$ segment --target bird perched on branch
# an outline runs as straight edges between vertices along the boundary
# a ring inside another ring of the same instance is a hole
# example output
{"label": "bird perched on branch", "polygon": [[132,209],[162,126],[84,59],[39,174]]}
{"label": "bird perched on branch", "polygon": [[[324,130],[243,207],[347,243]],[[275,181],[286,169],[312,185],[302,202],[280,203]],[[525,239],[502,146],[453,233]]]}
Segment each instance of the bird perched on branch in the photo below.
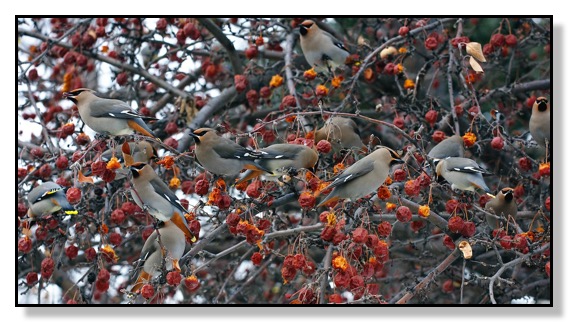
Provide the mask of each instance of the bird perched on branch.
{"label": "bird perched on branch", "polygon": [[175,194],[169,189],[168,185],[161,180],[151,166],[145,163],[138,162],[131,165],[130,169],[132,174],[132,179],[133,187],[131,194],[134,200],[139,207],[148,211],[152,216],[161,221],[165,222],[171,220],[178,228],[182,230],[190,243],[197,240],[190,231],[184,215],[189,212],[183,206]]}
{"label": "bird perched on branch", "polygon": [[442,177],[451,184],[452,189],[464,190],[474,192],[476,187],[483,190],[486,192],[490,192],[490,190],[487,186],[483,178],[483,174],[490,174],[486,170],[482,169],[475,161],[467,158],[455,157],[450,157],[438,161],[436,167],[436,173],[439,178]]}
{"label": "bird perched on branch", "polygon": [[449,157],[459,157],[463,158],[465,152],[463,139],[460,135],[456,134],[442,141],[432,148],[428,154],[428,156],[434,159],[435,161]]}
{"label": "bird perched on branch", "polygon": [[116,136],[133,134],[136,131],[144,135],[156,138],[155,135],[143,120],[156,120],[156,118],[143,116],[134,111],[127,103],[116,99],[109,99],[101,98],[95,95],[93,90],[85,88],[79,88],[63,94],[63,97],[68,99],[77,105],[80,116],[84,123],[97,133]]}
{"label": "bird perched on branch", "polygon": [[367,148],[363,143],[360,137],[360,132],[356,123],[352,119],[343,117],[335,116],[337,117],[331,117],[325,122],[324,126],[316,131],[314,136],[316,145],[320,141],[325,139],[331,143],[334,150],[338,151],[342,149],[359,149],[363,152],[367,152]]}
{"label": "bird perched on branch", "polygon": [[272,173],[272,171],[262,166],[258,161],[262,159],[277,159],[278,155],[259,150],[255,151],[247,149],[232,141],[226,138],[219,136],[215,130],[210,128],[201,128],[189,133],[195,139],[195,154],[200,164],[208,171],[216,175],[225,176],[235,176],[244,168],[251,170]]}
{"label": "bird perched on branch", "polygon": [[345,64],[346,59],[350,54],[341,42],[327,32],[320,29],[314,21],[310,20],[305,20],[299,25],[300,37],[300,44],[305,57],[309,64],[317,71],[327,71],[331,74],[340,65]]}
{"label": "bird perched on branch", "polygon": [[[404,162],[400,157],[398,153],[391,149],[386,147],[381,147],[365,157],[361,159],[349,167],[338,176],[334,180],[326,189],[333,188],[330,194],[322,201],[316,207],[322,206],[340,199],[348,199],[354,201],[376,191],[384,182],[388,176],[391,165]],[[316,197],[320,194],[316,191]]]}
{"label": "bird perched on branch", "polygon": [[550,105],[548,101],[545,97],[538,97],[533,104],[531,117],[529,123],[529,129],[531,134],[534,139],[541,147],[545,148],[550,141]]}
{"label": "bird perched on branch", "polygon": [[27,197],[29,205],[28,213],[28,217],[33,218],[46,214],[51,214],[62,209],[64,213],[68,215],[74,215],[78,213],[72,205],[67,200],[65,192],[61,186],[53,182],[45,182],[31,190]]}
{"label": "bird perched on branch", "polygon": [[[500,190],[497,195],[487,202],[484,208],[489,211],[494,213],[498,217],[504,216],[506,220],[510,216],[514,219],[516,219],[518,209],[516,202],[514,198],[514,189],[507,187]],[[486,219],[488,224],[492,229],[496,229],[500,227],[499,220],[491,216],[487,216]]]}
{"label": "bird perched on branch", "polygon": [[[307,146],[295,144],[274,144],[259,150],[275,156],[274,158],[268,159],[259,159],[254,162],[264,168],[270,170],[272,178],[281,176],[283,173],[276,170],[293,168],[297,170],[302,169],[313,169],[318,161],[318,154],[314,149]],[[238,183],[250,180],[264,173],[262,170],[248,170],[242,178],[237,183]]]}
{"label": "bird perched on branch", "polygon": [[170,271],[174,269],[180,272],[179,259],[183,256],[185,249],[185,239],[184,234],[176,225],[169,221],[161,223],[163,226],[154,231],[147,239],[142,249],[140,256],[140,261],[138,265],[142,266],[140,273],[130,291],[135,293],[156,274],[160,270],[165,277],[165,273],[163,269],[162,263],[165,263],[165,270]]}

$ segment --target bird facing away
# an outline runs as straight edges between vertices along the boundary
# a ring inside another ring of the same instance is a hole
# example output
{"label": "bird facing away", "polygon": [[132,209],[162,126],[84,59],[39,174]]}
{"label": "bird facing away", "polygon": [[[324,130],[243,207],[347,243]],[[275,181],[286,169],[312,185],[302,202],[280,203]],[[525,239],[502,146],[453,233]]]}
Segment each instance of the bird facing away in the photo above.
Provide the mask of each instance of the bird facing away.
{"label": "bird facing away", "polygon": [[[176,270],[181,271],[178,260],[182,257],[185,250],[185,239],[184,234],[176,225],[169,221],[163,223],[163,226],[154,231],[147,239],[141,251],[139,265],[143,265],[136,281],[132,287],[130,292],[136,292],[158,272],[162,270],[162,264],[165,258],[165,267],[166,271]],[[165,276],[165,271],[161,273]]]}
{"label": "bird facing away", "polygon": [[546,142],[550,142],[550,104],[545,97],[538,97],[533,104],[531,117],[529,123],[529,129],[532,136],[537,143],[542,147],[546,147]]}
{"label": "bird facing away", "polygon": [[270,158],[274,159],[278,156],[262,151],[255,151],[247,149],[232,141],[226,138],[219,136],[215,130],[210,128],[201,128],[189,133],[195,139],[195,154],[200,164],[208,171],[216,175],[227,176],[235,176],[244,168],[256,171],[261,171],[271,173],[271,171],[255,161]]}
{"label": "bird facing away", "polygon": [[182,205],[180,201],[173,192],[169,189],[168,185],[161,180],[151,166],[145,163],[138,162],[133,164],[130,168],[132,175],[133,190],[131,192],[132,197],[138,206],[148,211],[152,216],[161,221],[166,222],[171,220],[187,237],[188,241],[192,242],[197,240],[190,231],[184,216],[188,211]]}
{"label": "bird facing away", "polygon": [[365,157],[361,159],[349,167],[338,176],[335,179],[326,189],[333,188],[330,194],[316,206],[318,207],[340,199],[348,199],[354,201],[371,193],[376,191],[384,182],[388,176],[391,165],[404,162],[394,150],[386,147],[381,147]]}
{"label": "bird facing away", "polygon": [[80,116],[84,123],[97,133],[116,136],[133,134],[136,131],[146,136],[155,137],[155,135],[143,120],[155,120],[155,118],[143,116],[134,111],[128,104],[120,100],[100,98],[95,95],[93,90],[84,88],[80,88],[69,92],[64,93],[63,97],[68,99],[77,105]]}
{"label": "bird facing away", "polygon": [[[268,177],[272,179],[281,176],[283,173],[277,170],[287,169],[292,168],[297,170],[302,169],[313,169],[318,161],[318,154],[314,149],[307,146],[295,144],[275,144],[259,150],[275,156],[273,159],[261,159],[254,161],[262,167],[271,171],[273,174]],[[257,170],[248,170],[243,177],[237,183],[238,183],[250,180],[264,173],[263,171]]]}
{"label": "bird facing away", "polygon": [[[510,216],[516,220],[517,212],[517,206],[516,202],[514,198],[514,189],[507,187],[500,190],[497,195],[486,203],[485,209],[499,217],[503,216],[506,220]],[[487,222],[491,229],[496,229],[500,227],[500,223],[498,219],[491,216],[486,217]]]}
{"label": "bird facing away", "polygon": [[28,213],[28,217],[33,218],[46,214],[51,214],[60,210],[63,210],[66,215],[74,215],[78,213],[72,205],[67,200],[65,192],[61,186],[53,182],[45,182],[31,190],[27,197],[29,205]]}
{"label": "bird facing away", "polygon": [[442,141],[432,148],[428,154],[428,156],[436,160],[444,159],[448,157],[458,157],[463,158],[465,152],[463,138],[459,135],[456,134]]}
{"label": "bird facing away", "polygon": [[308,63],[318,71],[327,71],[331,73],[340,65],[344,64],[347,58],[350,54],[340,41],[327,32],[320,29],[314,21],[310,20],[305,20],[299,25],[300,37],[300,44],[305,57]]}
{"label": "bird facing away", "polygon": [[490,192],[490,190],[487,186],[483,178],[482,174],[490,174],[486,170],[482,169],[475,161],[467,158],[455,157],[450,157],[439,161],[436,166],[436,173],[438,177],[442,177],[451,184],[452,189],[464,190],[474,192],[476,187],[483,190],[486,192]]}
{"label": "bird facing away", "polygon": [[365,153],[367,150],[360,137],[360,132],[355,122],[351,118],[337,117],[330,117],[325,123],[323,127],[316,131],[314,136],[316,145],[320,140],[328,140],[332,145],[333,150],[338,151],[344,148],[347,149],[360,149]]}

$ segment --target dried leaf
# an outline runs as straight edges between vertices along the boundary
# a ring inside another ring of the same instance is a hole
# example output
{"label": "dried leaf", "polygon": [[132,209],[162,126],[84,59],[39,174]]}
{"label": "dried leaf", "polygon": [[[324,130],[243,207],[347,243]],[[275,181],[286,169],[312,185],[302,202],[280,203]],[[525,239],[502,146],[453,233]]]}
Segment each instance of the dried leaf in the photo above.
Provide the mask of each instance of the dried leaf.
{"label": "dried leaf", "polygon": [[470,259],[472,256],[472,248],[470,244],[466,241],[461,241],[458,247],[462,253],[465,259]]}
{"label": "dried leaf", "polygon": [[381,59],[384,59],[391,55],[396,55],[398,52],[396,48],[392,46],[389,46],[381,51],[380,54]]}
{"label": "dried leaf", "polygon": [[88,177],[84,176],[82,172],[80,170],[78,173],[78,181],[82,183],[86,183],[85,182],[93,184],[94,182],[95,181],[91,178],[93,177]]}
{"label": "dried leaf", "polygon": [[466,52],[470,55],[476,59],[481,62],[486,62],[486,60],[483,54],[482,47],[480,43],[475,42],[471,42],[466,44]]}
{"label": "dried leaf", "polygon": [[367,46],[369,45],[367,40],[362,36],[360,35],[357,40],[357,44],[360,46]]}
{"label": "dried leaf", "polygon": [[480,64],[475,60],[473,56],[470,56],[470,60],[469,61],[472,68],[475,72],[479,74],[484,72]]}

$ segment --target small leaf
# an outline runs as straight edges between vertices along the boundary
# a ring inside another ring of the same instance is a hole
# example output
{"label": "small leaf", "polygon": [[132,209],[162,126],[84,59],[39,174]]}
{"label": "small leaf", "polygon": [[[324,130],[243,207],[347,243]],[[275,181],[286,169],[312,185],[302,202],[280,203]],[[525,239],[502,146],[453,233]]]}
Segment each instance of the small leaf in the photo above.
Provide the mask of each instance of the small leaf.
{"label": "small leaf", "polygon": [[486,60],[483,54],[482,47],[480,43],[475,42],[471,42],[466,44],[466,52],[470,55],[474,57],[476,59],[481,62],[486,62]]}
{"label": "small leaf", "polygon": [[479,74],[484,72],[480,64],[475,60],[473,56],[471,56],[469,62],[472,68],[475,72]]}
{"label": "small leaf", "polygon": [[470,244],[466,241],[461,241],[458,247],[462,253],[464,257],[464,259],[470,259],[472,256],[472,248]]}
{"label": "small leaf", "polygon": [[91,178],[93,177],[88,177],[84,176],[82,172],[80,170],[78,173],[78,181],[82,183],[86,183],[85,182],[93,184],[94,182],[95,181]]}

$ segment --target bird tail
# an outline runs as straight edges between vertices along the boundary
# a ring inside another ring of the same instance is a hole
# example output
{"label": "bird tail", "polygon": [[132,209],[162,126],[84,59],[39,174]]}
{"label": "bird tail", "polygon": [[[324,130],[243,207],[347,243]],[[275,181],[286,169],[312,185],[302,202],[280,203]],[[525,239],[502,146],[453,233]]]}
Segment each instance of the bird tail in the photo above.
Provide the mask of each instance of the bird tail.
{"label": "bird tail", "polygon": [[171,219],[171,220],[176,226],[182,230],[188,241],[192,243],[196,242],[197,238],[191,233],[189,229],[186,221],[184,217],[178,213],[176,212],[175,212]]}
{"label": "bird tail", "polygon": [[244,175],[243,178],[239,179],[235,184],[237,185],[243,182],[245,182],[253,179],[259,176],[263,173],[263,171],[251,170],[247,170]]}
{"label": "bird tail", "polygon": [[142,269],[136,281],[132,287],[130,291],[131,292],[135,293],[139,291],[142,286],[150,280],[152,276],[148,273]]}
{"label": "bird tail", "polygon": [[54,196],[55,200],[64,212],[65,214],[70,215],[77,215],[78,211],[70,204],[63,193],[61,192],[62,193],[57,193],[55,197]]}
{"label": "bird tail", "polygon": [[126,121],[129,127],[142,134],[156,139],[156,135],[154,133],[147,125],[142,119],[138,118],[134,119],[130,119]]}

